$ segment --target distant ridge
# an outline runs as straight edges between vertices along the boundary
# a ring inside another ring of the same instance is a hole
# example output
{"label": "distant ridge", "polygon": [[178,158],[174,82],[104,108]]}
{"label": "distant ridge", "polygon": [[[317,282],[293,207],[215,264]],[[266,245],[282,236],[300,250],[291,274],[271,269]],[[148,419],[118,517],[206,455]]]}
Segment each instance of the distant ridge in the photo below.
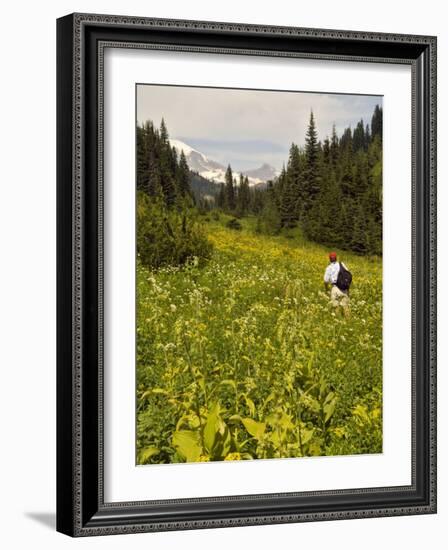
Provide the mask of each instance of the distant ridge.
{"label": "distant ridge", "polygon": [[[225,183],[225,177],[226,167],[210,158],[201,152],[182,141],[175,139],[170,139],[171,146],[175,148],[179,155],[183,149],[188,165],[191,171],[197,173],[204,178],[215,183]],[[249,186],[257,186],[275,178],[278,174],[274,167],[264,162],[259,168],[241,172],[243,176],[247,176],[249,181]],[[239,182],[240,172],[232,172]]]}

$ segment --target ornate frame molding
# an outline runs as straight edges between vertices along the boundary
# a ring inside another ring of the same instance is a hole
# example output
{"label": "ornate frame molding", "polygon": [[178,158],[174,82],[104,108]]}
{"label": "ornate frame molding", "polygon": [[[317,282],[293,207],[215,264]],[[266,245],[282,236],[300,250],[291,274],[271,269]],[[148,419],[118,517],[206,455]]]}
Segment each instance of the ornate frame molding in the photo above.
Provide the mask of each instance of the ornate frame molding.
{"label": "ornate frame molding", "polygon": [[[436,60],[436,37],[254,25],[86,14],[74,14],[58,20],[58,421],[58,530],[73,536],[84,536],[180,529],[188,529],[432,513],[436,512]],[[208,53],[297,57],[351,61],[411,64],[412,68],[412,113],[413,135],[412,151],[413,209],[413,295],[412,300],[413,322],[413,429],[412,486],[406,487],[261,495],[137,502],[105,503],[103,498],[102,467],[102,359],[103,289],[102,285],[103,197],[102,161],[103,149],[103,56],[105,47],[144,48]],[[268,499],[336,497],[340,498],[360,497],[359,508],[292,512],[286,505],[281,513],[269,513],[269,506],[262,507]],[[214,517],[176,519],[176,506],[202,503],[223,505]],[[235,515],[224,513],[224,504],[259,502],[258,513]],[[86,320],[86,302],[96,290],[96,335]],[[302,45],[325,44],[327,40],[339,46],[339,53],[305,50]],[[85,420],[86,408],[97,411],[96,433],[87,432]],[[168,503],[173,511],[161,520],[151,519],[152,509]],[[369,498],[380,493],[400,496],[390,505],[379,505]],[[90,357],[95,336],[96,351],[92,360],[96,367],[96,381],[86,371],[86,357]],[[253,43],[253,47],[225,47],[215,42],[233,42],[238,36]],[[87,240],[95,230],[98,248],[96,269],[91,268],[94,257]],[[87,209],[86,204],[92,202],[92,190],[86,186],[90,171],[90,183],[96,179],[97,205]],[[268,49],[261,47],[285,37],[290,48]],[[427,386],[423,405],[416,387],[423,375]],[[417,446],[427,445],[424,469],[416,456]],[[425,411],[424,427],[416,429],[417,406]],[[87,128],[89,113],[96,109],[98,126]],[[97,451],[90,465],[86,453],[97,441]],[[187,32],[203,44],[183,44]],[[125,38],[137,29],[145,41]],[[154,42],[152,32],[156,30],[158,42]],[[95,486],[88,490],[86,480]],[[98,94],[91,98],[95,86]],[[92,68],[96,79],[92,82]]]}

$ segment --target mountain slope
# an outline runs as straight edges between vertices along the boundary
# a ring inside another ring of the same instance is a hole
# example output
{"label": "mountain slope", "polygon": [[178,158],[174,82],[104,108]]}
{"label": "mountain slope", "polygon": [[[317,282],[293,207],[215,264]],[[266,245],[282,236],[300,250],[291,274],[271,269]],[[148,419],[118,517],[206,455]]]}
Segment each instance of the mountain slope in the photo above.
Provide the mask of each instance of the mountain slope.
{"label": "mountain slope", "polygon": [[[175,148],[179,155],[182,150],[184,151],[190,170],[197,173],[204,178],[215,183],[221,183],[225,182],[225,177],[226,167],[210,158],[204,154],[185,143],[176,139],[170,139],[171,146]],[[243,176],[247,176],[249,180],[249,185],[254,186],[266,183],[267,181],[276,177],[277,173],[273,167],[266,163],[256,169],[241,172]],[[240,172],[234,172],[234,176],[239,182]]]}

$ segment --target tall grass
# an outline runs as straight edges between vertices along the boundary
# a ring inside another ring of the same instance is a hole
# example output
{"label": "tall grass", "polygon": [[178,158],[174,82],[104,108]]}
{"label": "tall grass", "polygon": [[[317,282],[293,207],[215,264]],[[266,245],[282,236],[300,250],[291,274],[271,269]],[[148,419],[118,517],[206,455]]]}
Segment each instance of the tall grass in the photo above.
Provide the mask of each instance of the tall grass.
{"label": "tall grass", "polygon": [[382,264],[380,259],[360,257],[345,252],[341,257],[354,275],[351,293],[351,317],[347,320],[333,311],[323,287],[323,277],[328,251],[303,239],[298,229],[290,230],[288,235],[266,236],[255,234],[255,221],[249,217],[239,220],[243,228],[238,231],[224,226],[229,219],[222,215],[221,220],[204,222],[208,238],[214,245],[211,259],[203,266],[193,259],[181,267],[165,267],[152,271],[139,264],[137,276],[137,453],[139,464],[191,461],[224,460],[372,453],[382,451]]}

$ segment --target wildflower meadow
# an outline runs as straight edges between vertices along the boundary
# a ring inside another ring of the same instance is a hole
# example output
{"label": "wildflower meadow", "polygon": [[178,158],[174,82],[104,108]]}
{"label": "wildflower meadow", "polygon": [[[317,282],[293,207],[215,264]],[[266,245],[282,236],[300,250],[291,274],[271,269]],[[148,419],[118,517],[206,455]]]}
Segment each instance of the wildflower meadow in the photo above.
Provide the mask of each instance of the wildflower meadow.
{"label": "wildflower meadow", "polygon": [[340,455],[382,452],[382,262],[379,256],[361,256],[342,251],[340,256],[354,276],[350,294],[350,317],[346,318],[333,310],[323,286],[323,273],[327,263],[328,249],[303,239],[298,227],[276,235],[258,234],[252,217],[241,218],[238,228],[228,227],[229,216],[222,214],[213,218],[204,214],[200,220],[212,250],[205,264],[193,255],[182,265],[151,268],[137,260],[137,464],[144,464]]}

